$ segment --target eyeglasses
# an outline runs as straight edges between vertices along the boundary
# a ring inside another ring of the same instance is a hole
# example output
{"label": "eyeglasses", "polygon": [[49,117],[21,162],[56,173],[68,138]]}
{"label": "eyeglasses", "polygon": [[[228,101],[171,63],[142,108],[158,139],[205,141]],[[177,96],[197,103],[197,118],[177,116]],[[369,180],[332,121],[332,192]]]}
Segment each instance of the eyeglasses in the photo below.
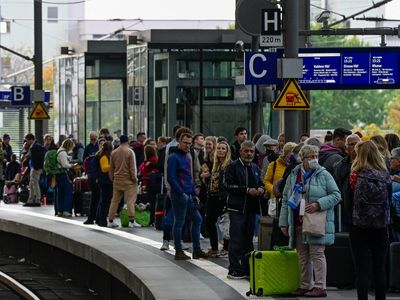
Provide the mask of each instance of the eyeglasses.
{"label": "eyeglasses", "polygon": [[345,145],[347,146],[346,147],[352,146],[353,148],[356,144],[357,146],[357,143],[349,143]]}

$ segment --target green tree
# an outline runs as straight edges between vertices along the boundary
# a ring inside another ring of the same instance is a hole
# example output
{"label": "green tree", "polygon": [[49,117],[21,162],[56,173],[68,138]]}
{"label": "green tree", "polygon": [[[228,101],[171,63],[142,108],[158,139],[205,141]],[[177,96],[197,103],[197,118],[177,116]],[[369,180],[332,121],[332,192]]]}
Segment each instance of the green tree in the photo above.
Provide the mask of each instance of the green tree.
{"label": "green tree", "polygon": [[[311,108],[311,112],[310,116],[311,122],[311,128],[326,129],[338,127],[345,127],[349,128],[358,127],[363,127],[367,124],[374,123],[380,126],[384,123],[387,113],[386,105],[394,98],[395,91],[391,90],[319,90],[310,92]],[[369,44],[364,43],[354,36],[349,37],[341,36],[313,36],[311,40],[312,47],[331,47],[334,52],[339,48],[346,47],[363,47]],[[316,25],[313,29],[317,29]]]}
{"label": "green tree", "polygon": [[393,99],[387,103],[386,110],[387,108],[387,115],[386,124],[388,128],[392,129],[398,134],[400,134],[400,94],[398,91],[395,98],[394,96]]}
{"label": "green tree", "polygon": [[358,126],[362,127],[373,122],[379,126],[383,124],[387,114],[386,104],[392,100],[395,94],[394,90],[321,90],[321,91],[311,91],[311,128],[328,129],[338,127],[353,127]]}

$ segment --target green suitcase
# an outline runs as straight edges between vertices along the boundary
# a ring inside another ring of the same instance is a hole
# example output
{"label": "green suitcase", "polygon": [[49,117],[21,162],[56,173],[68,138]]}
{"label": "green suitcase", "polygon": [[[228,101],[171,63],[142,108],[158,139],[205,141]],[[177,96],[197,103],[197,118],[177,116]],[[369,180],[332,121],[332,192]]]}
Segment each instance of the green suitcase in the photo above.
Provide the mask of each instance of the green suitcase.
{"label": "green suitcase", "polygon": [[293,292],[300,287],[300,269],[298,255],[296,251],[290,250],[286,250],[284,247],[278,248],[280,250],[266,251],[253,251],[250,256],[249,260],[250,268],[250,291],[246,294],[251,294],[259,296],[280,295],[285,295]]}

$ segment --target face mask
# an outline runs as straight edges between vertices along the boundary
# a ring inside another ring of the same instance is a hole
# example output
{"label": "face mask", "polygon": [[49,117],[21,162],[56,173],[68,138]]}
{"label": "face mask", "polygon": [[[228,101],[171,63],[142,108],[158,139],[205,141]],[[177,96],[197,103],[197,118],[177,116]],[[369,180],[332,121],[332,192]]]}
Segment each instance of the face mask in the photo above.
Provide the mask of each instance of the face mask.
{"label": "face mask", "polygon": [[276,154],[272,149],[271,152],[272,153],[267,153],[267,157],[269,162],[275,161],[279,156],[280,155]]}
{"label": "face mask", "polygon": [[292,154],[289,159],[290,163],[295,163],[297,160],[297,158]]}
{"label": "face mask", "polygon": [[308,162],[310,170],[311,169],[316,169],[318,165],[318,159],[313,159]]}
{"label": "face mask", "polygon": [[267,156],[273,154],[274,152],[274,150],[267,149],[266,151],[265,151]]}

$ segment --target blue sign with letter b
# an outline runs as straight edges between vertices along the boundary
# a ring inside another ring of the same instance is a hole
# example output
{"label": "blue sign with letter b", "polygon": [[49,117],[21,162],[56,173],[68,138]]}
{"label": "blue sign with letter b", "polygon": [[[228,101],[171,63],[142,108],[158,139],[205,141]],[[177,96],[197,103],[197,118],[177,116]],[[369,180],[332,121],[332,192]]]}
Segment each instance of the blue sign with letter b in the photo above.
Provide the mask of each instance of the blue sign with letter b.
{"label": "blue sign with letter b", "polygon": [[30,106],[31,104],[31,99],[30,92],[31,94],[30,87],[28,86],[12,86],[11,89],[11,104],[17,106]]}

